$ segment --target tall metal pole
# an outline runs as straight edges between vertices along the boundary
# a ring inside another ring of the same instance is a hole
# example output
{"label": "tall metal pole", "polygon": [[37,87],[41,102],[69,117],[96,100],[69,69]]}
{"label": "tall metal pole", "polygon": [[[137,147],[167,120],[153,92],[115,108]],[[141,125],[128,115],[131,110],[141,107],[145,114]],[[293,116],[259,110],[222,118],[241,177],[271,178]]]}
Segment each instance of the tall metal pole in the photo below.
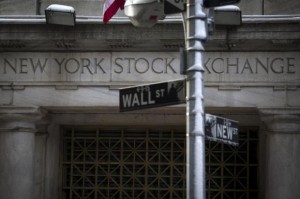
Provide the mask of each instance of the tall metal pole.
{"label": "tall metal pole", "polygon": [[203,42],[207,39],[206,22],[207,17],[204,11],[203,4],[203,0],[187,0],[187,8],[186,19],[184,22],[186,25],[186,33],[185,35],[187,55],[187,81],[186,85],[187,97],[186,115],[187,135],[186,143],[187,151],[187,199],[205,199],[205,146],[204,123],[204,98],[203,94],[204,83],[203,79],[204,71],[204,49]]}

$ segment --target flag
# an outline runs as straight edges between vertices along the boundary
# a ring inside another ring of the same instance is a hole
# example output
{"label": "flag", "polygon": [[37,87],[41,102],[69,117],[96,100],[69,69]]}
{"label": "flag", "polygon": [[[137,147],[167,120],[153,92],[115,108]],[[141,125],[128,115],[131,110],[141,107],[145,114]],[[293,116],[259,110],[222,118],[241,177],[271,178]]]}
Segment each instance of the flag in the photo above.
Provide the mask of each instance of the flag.
{"label": "flag", "polygon": [[119,9],[123,10],[124,8],[125,0],[104,0],[103,13],[103,22],[104,24],[108,23],[108,22],[116,13]]}

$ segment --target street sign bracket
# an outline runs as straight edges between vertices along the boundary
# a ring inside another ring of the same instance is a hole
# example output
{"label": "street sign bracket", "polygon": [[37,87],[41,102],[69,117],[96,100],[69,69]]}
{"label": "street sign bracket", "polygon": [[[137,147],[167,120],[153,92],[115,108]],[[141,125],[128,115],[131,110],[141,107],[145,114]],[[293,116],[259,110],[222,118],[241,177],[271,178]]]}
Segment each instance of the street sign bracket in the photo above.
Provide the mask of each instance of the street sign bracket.
{"label": "street sign bracket", "polygon": [[186,0],[164,0],[164,12],[167,16],[167,14],[172,14],[184,12],[186,9]]}

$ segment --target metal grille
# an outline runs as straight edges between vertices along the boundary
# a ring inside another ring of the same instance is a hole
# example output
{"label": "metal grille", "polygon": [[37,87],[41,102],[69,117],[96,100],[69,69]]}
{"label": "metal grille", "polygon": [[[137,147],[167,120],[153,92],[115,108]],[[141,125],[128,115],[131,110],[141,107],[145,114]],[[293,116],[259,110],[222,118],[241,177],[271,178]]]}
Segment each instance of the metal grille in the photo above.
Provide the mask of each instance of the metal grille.
{"label": "metal grille", "polygon": [[181,132],[177,132],[171,131],[167,132],[159,131],[106,131],[98,130],[96,131],[79,131],[69,130],[64,133],[63,143],[64,147],[63,168],[63,185],[62,198],[83,199],[102,198],[170,198],[185,198],[185,134]]}
{"label": "metal grille", "polygon": [[[104,130],[100,129],[88,130],[66,129],[63,134],[62,180],[62,193],[61,198],[66,199],[93,199],[118,198],[122,199],[143,198],[158,198],[156,199],[168,198],[173,199],[178,198],[182,199],[185,198],[185,188],[186,184],[185,169],[185,135],[184,131],[171,131],[142,130],[138,131],[124,130]],[[229,199],[242,198],[257,198],[257,129],[246,128],[241,130],[239,138],[240,143],[239,147],[233,147],[214,142],[206,141],[206,170],[207,174],[206,178],[207,198],[220,199],[231,198]]]}
{"label": "metal grille", "polygon": [[215,142],[206,142],[206,182],[207,198],[214,199],[249,199],[258,198],[258,186],[257,188],[258,180],[257,173],[258,163],[257,159],[258,135],[258,129],[254,128],[239,128],[239,146],[237,147],[232,146]]}

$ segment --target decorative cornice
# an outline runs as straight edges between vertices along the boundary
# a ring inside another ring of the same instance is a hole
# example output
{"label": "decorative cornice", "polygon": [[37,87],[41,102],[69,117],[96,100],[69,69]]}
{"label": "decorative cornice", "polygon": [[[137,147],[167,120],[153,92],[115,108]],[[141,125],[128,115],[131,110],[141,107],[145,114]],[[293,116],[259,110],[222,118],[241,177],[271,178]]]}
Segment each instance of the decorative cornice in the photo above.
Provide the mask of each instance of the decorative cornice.
{"label": "decorative cornice", "polygon": [[293,107],[295,108],[291,108],[285,107],[287,108],[260,108],[259,111],[261,115],[296,115],[300,116],[300,106],[299,108]]}
{"label": "decorative cornice", "polygon": [[[109,51],[116,49],[120,51],[178,51],[180,47],[184,47],[184,33],[181,16],[169,17],[162,21],[159,21],[155,26],[150,29],[143,29],[134,27],[130,22],[128,18],[115,18],[108,24],[104,26],[100,17],[77,17],[77,23],[75,27],[55,27],[46,25],[44,17],[40,16],[0,16],[0,32],[1,36],[0,45],[0,51],[19,51],[23,50],[30,51]],[[207,51],[274,51],[296,51],[300,50],[300,30],[299,26],[300,16],[243,16],[243,25],[234,29],[227,29],[224,27],[216,27],[215,31],[209,37],[204,46]]]}
{"label": "decorative cornice", "polygon": [[[294,23],[300,22],[300,15],[242,15],[242,23],[285,23],[296,22]],[[0,24],[45,24],[46,20],[44,15],[2,15],[0,18]],[[98,16],[76,16],[76,24],[103,24],[102,17]],[[178,23],[182,24],[182,17],[179,15],[171,15],[173,16],[168,16],[163,20],[158,21],[158,23]],[[131,24],[129,17],[117,17],[113,17],[108,25],[121,24]]]}
{"label": "decorative cornice", "polygon": [[294,109],[286,108],[272,108],[274,109],[269,108],[265,108],[263,109],[259,109],[261,120],[263,121],[267,128],[266,130],[270,132],[287,133],[299,133],[300,135],[300,108],[292,108]]}
{"label": "decorative cornice", "polygon": [[0,132],[16,132],[20,131],[25,132],[36,132],[35,123],[39,121],[45,116],[46,112],[43,110],[39,108],[35,107],[25,107],[5,106],[1,106],[0,109]]}
{"label": "decorative cornice", "polygon": [[55,44],[57,48],[65,49],[69,49],[75,46],[76,41],[74,40],[57,40]]}
{"label": "decorative cornice", "polygon": [[114,50],[119,49],[129,49],[133,47],[134,43],[134,41],[127,39],[106,39],[107,44],[110,48]]}
{"label": "decorative cornice", "polygon": [[5,49],[9,48],[10,49],[22,49],[26,47],[25,43],[23,41],[15,40],[10,40],[6,41],[0,41],[0,50],[1,48]]}

